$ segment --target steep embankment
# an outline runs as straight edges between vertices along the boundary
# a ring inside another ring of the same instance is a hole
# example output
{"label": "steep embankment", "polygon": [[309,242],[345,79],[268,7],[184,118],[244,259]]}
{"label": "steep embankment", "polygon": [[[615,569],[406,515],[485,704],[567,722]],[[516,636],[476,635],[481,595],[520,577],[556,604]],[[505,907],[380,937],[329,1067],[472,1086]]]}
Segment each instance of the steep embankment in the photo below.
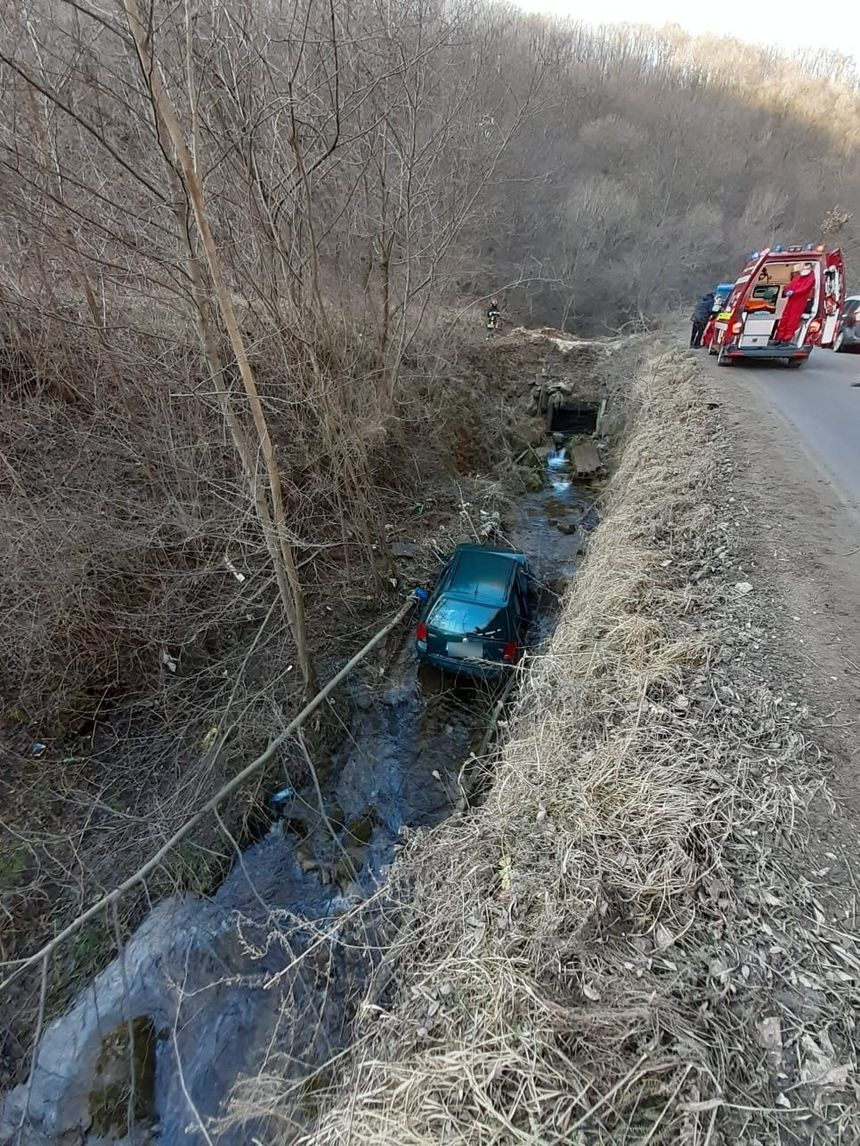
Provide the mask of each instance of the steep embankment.
{"label": "steep embankment", "polygon": [[[745,526],[717,510],[726,443],[715,414],[696,387],[688,359],[673,354],[656,357],[634,386],[632,430],[610,493],[608,516],[594,540],[547,653],[534,662],[486,805],[416,841],[397,863],[392,887],[400,928],[367,999],[357,1042],[308,1143],[676,1142],[853,1140],[860,1128],[850,1091],[857,960],[851,937],[825,921],[792,836],[807,797],[822,785],[821,767],[800,733],[798,712],[747,658],[761,637],[755,594],[732,564]],[[246,1086],[240,1102],[276,1111],[280,1129],[309,1087],[280,1093],[271,1061],[264,1077]]]}

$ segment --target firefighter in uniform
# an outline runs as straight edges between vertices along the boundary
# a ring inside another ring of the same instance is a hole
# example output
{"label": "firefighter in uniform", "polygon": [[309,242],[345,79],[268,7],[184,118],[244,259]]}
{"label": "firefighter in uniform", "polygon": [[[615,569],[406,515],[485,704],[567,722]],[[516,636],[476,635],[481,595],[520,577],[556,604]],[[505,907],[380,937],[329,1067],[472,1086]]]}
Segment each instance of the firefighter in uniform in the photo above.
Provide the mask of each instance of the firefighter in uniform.
{"label": "firefighter in uniform", "polygon": [[493,298],[487,312],[487,338],[491,337],[499,328],[500,322],[500,311],[497,299]]}

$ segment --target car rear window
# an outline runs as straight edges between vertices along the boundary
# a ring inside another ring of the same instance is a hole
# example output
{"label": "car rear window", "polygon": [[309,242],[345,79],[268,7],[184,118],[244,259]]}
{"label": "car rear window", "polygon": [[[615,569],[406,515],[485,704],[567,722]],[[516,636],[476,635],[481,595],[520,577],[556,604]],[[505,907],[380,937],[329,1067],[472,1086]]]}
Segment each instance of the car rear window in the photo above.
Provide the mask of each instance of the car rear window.
{"label": "car rear window", "polygon": [[504,618],[496,607],[490,607],[471,601],[465,601],[454,597],[442,596],[433,609],[427,621],[432,627],[447,633],[466,634],[476,632],[483,632],[497,628],[501,633],[504,622]]}
{"label": "car rear window", "polygon": [[477,602],[498,608],[506,604],[508,587],[511,578],[512,562],[496,555],[477,552],[466,552],[461,555],[448,588],[464,597],[473,598]]}

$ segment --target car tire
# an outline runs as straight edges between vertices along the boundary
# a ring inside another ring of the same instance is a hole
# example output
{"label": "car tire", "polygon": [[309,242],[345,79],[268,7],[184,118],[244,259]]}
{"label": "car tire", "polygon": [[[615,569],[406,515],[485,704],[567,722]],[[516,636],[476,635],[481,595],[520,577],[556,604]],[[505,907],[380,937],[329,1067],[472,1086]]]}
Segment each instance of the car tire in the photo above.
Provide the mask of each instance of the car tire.
{"label": "car tire", "polygon": [[729,355],[725,352],[725,348],[721,346],[718,353],[717,361],[717,365],[723,367],[728,366],[732,366],[733,362]]}
{"label": "car tire", "polygon": [[840,330],[834,341],[833,346],[834,352],[841,352],[845,349],[844,342],[844,332]]}

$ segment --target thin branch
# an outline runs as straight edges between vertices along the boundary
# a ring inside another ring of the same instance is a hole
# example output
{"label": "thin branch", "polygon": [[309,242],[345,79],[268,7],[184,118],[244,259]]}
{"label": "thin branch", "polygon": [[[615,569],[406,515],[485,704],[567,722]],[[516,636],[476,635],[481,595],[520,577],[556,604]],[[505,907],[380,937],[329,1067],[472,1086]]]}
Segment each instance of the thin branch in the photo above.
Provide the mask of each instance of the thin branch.
{"label": "thin branch", "polygon": [[10,57],[0,50],[0,63],[5,64],[28,84],[76,122],[86,131],[111,155],[114,160],[136,180],[144,186],[161,202],[167,202],[166,197],[152,184],[125,160],[97,129],[75,111],[55,93],[41,84]]}
{"label": "thin branch", "polygon": [[208,812],[212,810],[270,761],[277,751],[313,714],[362,660],[404,619],[414,605],[415,597],[411,594],[396,613],[305,706],[280,734],[272,740],[262,754],[247,765],[217,792],[172,835],[147,861],[117,887],[80,915],[33,955],[19,962],[14,971],[0,983],[0,992],[4,991],[23,971],[45,959],[61,944],[90,920],[112,905],[154,871],[171,851],[188,836]]}

